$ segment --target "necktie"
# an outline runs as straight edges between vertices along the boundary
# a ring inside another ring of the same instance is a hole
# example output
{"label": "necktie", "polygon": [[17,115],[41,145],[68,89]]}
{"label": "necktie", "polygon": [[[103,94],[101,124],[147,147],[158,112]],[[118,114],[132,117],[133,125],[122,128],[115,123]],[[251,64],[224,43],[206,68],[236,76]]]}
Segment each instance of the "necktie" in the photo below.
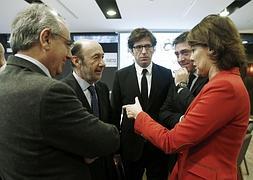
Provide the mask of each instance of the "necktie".
{"label": "necktie", "polygon": [[89,92],[90,90],[91,96],[91,107],[94,115],[98,117],[99,117],[99,111],[98,100],[96,94],[95,87],[91,85],[91,86],[88,87]]}
{"label": "necktie", "polygon": [[143,69],[142,73],[141,86],[141,95],[143,103],[142,106],[143,104],[143,108],[144,110],[147,106],[148,102],[148,86],[147,82],[146,73],[148,72],[147,69]]}
{"label": "necktie", "polygon": [[192,84],[193,80],[197,77],[192,73],[189,75],[189,79],[187,87],[190,89],[192,88]]}

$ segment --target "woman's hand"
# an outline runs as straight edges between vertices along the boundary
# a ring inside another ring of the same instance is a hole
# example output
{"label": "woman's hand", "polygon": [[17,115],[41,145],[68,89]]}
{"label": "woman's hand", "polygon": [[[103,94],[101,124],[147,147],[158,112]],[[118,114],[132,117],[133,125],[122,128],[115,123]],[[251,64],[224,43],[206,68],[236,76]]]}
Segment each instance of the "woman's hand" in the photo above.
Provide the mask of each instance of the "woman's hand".
{"label": "woman's hand", "polygon": [[127,117],[130,118],[134,118],[134,120],[137,116],[142,110],[142,108],[139,102],[138,97],[135,97],[135,104],[124,105],[123,108],[124,109],[126,110]]}

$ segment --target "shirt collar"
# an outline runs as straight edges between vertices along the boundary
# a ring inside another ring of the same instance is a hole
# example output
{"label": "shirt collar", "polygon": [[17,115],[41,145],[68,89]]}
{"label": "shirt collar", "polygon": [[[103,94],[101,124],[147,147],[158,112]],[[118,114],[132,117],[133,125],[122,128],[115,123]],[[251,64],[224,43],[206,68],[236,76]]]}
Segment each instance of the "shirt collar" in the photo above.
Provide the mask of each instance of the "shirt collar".
{"label": "shirt collar", "polygon": [[46,65],[45,67],[42,63],[35,59],[29,56],[22,54],[15,54],[16,57],[19,57],[24,59],[34,64],[40,68],[47,76],[51,78],[52,77],[49,71],[46,67]]}
{"label": "shirt collar", "polygon": [[77,81],[83,91],[87,90],[88,87],[92,85],[96,86],[94,84],[90,84],[79,76],[77,75],[75,71],[73,71],[73,75]]}
{"label": "shirt collar", "polygon": [[147,74],[151,74],[152,70],[153,63],[151,62],[149,66],[145,68],[140,67],[136,62],[135,65],[135,66],[137,74],[138,74],[142,75],[142,71],[143,69],[147,69],[148,73],[147,71]]}

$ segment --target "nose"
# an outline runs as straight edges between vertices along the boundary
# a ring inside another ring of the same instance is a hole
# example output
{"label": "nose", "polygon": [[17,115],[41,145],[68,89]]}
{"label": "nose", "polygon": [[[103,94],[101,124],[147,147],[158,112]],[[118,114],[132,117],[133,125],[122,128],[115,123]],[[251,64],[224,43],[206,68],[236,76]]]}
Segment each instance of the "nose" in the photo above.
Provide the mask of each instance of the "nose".
{"label": "nose", "polygon": [[67,54],[66,59],[71,59],[72,57],[71,49],[68,49],[68,50]]}
{"label": "nose", "polygon": [[106,64],[105,63],[103,58],[101,58],[99,62],[99,66],[104,67],[105,67]]}
{"label": "nose", "polygon": [[182,61],[185,60],[185,55],[181,53],[179,53],[178,57],[178,61]]}
{"label": "nose", "polygon": [[141,52],[142,53],[146,53],[147,51],[145,47],[142,47]]}
{"label": "nose", "polygon": [[190,61],[193,62],[193,65],[196,66],[196,64],[193,58],[193,52],[190,57]]}

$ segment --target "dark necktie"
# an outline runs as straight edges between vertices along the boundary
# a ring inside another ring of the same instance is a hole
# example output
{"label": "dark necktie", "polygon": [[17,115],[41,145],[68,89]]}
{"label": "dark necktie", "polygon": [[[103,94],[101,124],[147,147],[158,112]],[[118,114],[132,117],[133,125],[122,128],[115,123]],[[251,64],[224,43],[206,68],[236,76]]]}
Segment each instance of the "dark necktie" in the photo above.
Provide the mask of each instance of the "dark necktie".
{"label": "dark necktie", "polygon": [[145,111],[146,106],[147,108],[148,100],[148,86],[147,82],[146,73],[148,72],[147,69],[143,69],[142,72],[141,87],[141,95],[143,103],[142,106],[143,104],[143,108]]}
{"label": "dark necktie", "polygon": [[190,73],[189,78],[188,85],[187,86],[190,90],[193,80],[197,77],[192,73]]}
{"label": "dark necktie", "polygon": [[91,107],[94,115],[98,117],[99,117],[99,111],[98,100],[96,94],[95,87],[91,85],[91,86],[88,87],[89,92],[90,90],[91,96]]}

